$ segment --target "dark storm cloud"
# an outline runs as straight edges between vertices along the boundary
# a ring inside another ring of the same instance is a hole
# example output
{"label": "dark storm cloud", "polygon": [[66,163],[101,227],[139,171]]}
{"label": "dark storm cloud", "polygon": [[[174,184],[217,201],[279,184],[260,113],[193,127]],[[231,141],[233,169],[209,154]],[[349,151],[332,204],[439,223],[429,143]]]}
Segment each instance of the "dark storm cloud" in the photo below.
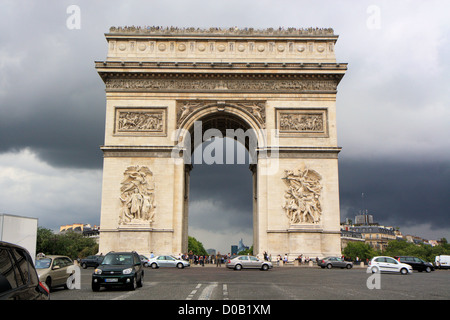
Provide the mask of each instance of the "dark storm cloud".
{"label": "dark storm cloud", "polygon": [[353,220],[360,211],[367,209],[369,214],[373,215],[375,221],[383,225],[390,225],[398,227],[422,224],[431,224],[431,228],[439,229],[450,228],[449,212],[450,204],[450,163],[429,161],[428,163],[401,162],[388,160],[384,161],[341,159],[339,164],[341,211],[341,221],[347,217]]}
{"label": "dark storm cloud", "polygon": [[[249,168],[248,159],[248,153],[246,153],[247,164],[237,164],[237,151],[242,152],[246,152],[240,144],[238,149],[235,142],[234,147],[235,164],[214,164],[210,165],[206,164],[194,164],[190,176],[190,202],[189,223],[193,225],[200,226],[210,229],[216,227],[242,229],[247,229],[252,228],[253,211],[252,186],[252,174]],[[224,148],[223,153],[223,162],[225,163],[226,155],[226,144],[223,143]],[[202,145],[204,150],[208,143]],[[199,158],[193,157],[194,162]],[[205,157],[209,155],[204,152]]]}
{"label": "dark storm cloud", "polygon": [[[92,168],[101,173],[102,154],[98,147],[104,143],[105,101],[105,87],[94,67],[94,61],[106,59],[107,47],[104,35],[112,25],[152,25],[189,27],[233,26],[262,28],[271,27],[333,27],[339,35],[336,50],[338,62],[349,62],[349,70],[340,85],[337,100],[338,142],[344,149],[340,161],[341,219],[352,218],[361,208],[361,193],[365,193],[365,206],[379,223],[401,226],[430,222],[434,227],[449,228],[449,154],[449,87],[448,3],[444,1],[432,2],[410,1],[407,5],[384,1],[359,1],[355,3],[308,3],[300,1],[228,1],[220,4],[210,1],[45,1],[2,1],[0,12],[0,156],[13,157],[7,152],[28,150],[40,159],[26,159],[31,166],[0,182],[5,191],[2,199],[3,210],[12,210],[18,206],[11,199],[15,188],[21,190],[28,182],[31,192],[19,200],[24,207],[14,214],[36,213],[42,222],[55,220],[47,214],[50,209],[61,212],[69,208],[76,208],[77,213],[68,213],[63,224],[75,222],[78,212],[85,211],[99,219],[101,174],[95,175],[88,173],[79,180],[57,180],[52,184],[59,186],[44,193],[46,180],[54,181],[40,161],[44,161],[54,169],[53,175],[65,174],[58,168]],[[208,228],[220,222],[228,226],[252,227],[252,180],[248,165],[234,166],[195,166],[191,174],[191,202],[190,223],[204,222]],[[67,7],[75,3],[81,8],[81,30],[70,30],[66,27]],[[371,31],[366,26],[368,5],[380,6],[381,29]],[[57,200],[76,189],[81,195],[67,197],[64,207],[54,207]],[[54,195],[55,201],[50,203],[43,201],[47,195]],[[9,159],[6,173],[15,162]],[[422,162],[401,162],[413,158]],[[85,202],[90,204],[89,209],[82,209]],[[92,186],[85,195],[86,184]],[[73,171],[72,176],[79,175],[79,171]]]}
{"label": "dark storm cloud", "polygon": [[[44,3],[33,2],[21,3],[12,2],[3,7],[4,13],[10,11],[21,16],[4,16],[3,24],[7,24],[7,19],[21,19],[26,23],[20,24],[10,21],[14,27],[0,35],[1,46],[0,55],[4,63],[0,63],[1,71],[0,79],[2,86],[0,90],[0,102],[2,113],[0,120],[0,152],[29,148],[38,154],[41,159],[54,166],[81,168],[101,168],[101,153],[98,147],[103,143],[105,103],[104,84],[94,69],[94,60],[98,57],[103,57],[105,53],[103,34],[100,30],[97,35],[91,35],[93,28],[86,28],[74,31],[67,28],[66,23],[67,16],[66,9],[68,5],[61,2]],[[37,24],[32,29],[33,21]]]}

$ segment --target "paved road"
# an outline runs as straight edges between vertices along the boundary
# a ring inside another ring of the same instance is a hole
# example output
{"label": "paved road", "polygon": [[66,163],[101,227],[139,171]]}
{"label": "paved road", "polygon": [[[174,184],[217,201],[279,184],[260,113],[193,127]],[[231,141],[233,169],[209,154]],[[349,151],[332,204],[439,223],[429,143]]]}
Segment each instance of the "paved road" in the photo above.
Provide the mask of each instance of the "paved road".
{"label": "paved road", "polygon": [[[404,276],[397,274],[381,274],[378,279],[368,278],[374,275],[367,274],[365,268],[341,269],[333,269],[329,270],[316,267],[276,267],[270,271],[248,270],[236,271],[223,268],[196,266],[180,270],[176,269],[163,268],[154,270],[149,268],[145,268],[145,279],[143,287],[132,291],[120,289],[103,289],[99,292],[92,292],[90,284],[93,268],[81,270],[81,290],[73,290],[55,289],[51,295],[51,300],[174,300],[183,301],[206,300],[235,301],[242,300],[260,301],[269,300],[412,300],[416,299],[425,300],[450,300],[450,270],[438,270],[429,274],[415,272],[411,275]],[[367,285],[369,279],[369,285],[376,287],[370,290]]]}

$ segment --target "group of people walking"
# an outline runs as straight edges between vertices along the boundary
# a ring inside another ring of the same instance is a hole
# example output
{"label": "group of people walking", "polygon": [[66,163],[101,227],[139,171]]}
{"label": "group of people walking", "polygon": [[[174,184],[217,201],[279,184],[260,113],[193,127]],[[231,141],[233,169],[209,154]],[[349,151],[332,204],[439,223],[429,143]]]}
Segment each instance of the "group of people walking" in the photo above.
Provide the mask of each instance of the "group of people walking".
{"label": "group of people walking", "polygon": [[222,263],[225,263],[226,261],[230,256],[230,254],[225,255],[221,255],[219,251],[216,255],[197,255],[190,251],[189,253],[180,255],[179,258],[186,260],[192,265],[198,265],[205,266],[205,264],[214,264],[218,267],[222,265]]}

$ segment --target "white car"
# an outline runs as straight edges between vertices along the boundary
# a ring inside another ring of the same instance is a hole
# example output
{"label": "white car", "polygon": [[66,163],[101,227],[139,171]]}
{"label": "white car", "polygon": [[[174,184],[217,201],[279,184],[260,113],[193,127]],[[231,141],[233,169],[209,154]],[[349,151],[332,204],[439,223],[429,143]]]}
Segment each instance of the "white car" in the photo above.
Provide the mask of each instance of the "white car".
{"label": "white car", "polygon": [[408,264],[402,263],[391,257],[383,256],[377,256],[372,259],[369,263],[368,268],[372,273],[381,272],[399,272],[404,275],[408,274],[413,272],[413,268]]}
{"label": "white car", "polygon": [[187,261],[175,258],[175,257],[168,255],[162,255],[154,257],[148,260],[148,264],[154,269],[161,267],[176,267],[180,269],[191,266],[189,265],[191,264]]}

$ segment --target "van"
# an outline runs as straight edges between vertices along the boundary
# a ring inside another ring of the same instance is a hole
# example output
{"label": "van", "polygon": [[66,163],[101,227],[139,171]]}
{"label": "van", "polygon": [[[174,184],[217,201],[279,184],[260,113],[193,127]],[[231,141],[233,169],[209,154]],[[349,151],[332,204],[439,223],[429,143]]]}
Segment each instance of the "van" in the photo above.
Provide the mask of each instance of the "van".
{"label": "van", "polygon": [[445,269],[450,268],[450,256],[448,255],[441,255],[435,257],[435,267],[439,269]]}

